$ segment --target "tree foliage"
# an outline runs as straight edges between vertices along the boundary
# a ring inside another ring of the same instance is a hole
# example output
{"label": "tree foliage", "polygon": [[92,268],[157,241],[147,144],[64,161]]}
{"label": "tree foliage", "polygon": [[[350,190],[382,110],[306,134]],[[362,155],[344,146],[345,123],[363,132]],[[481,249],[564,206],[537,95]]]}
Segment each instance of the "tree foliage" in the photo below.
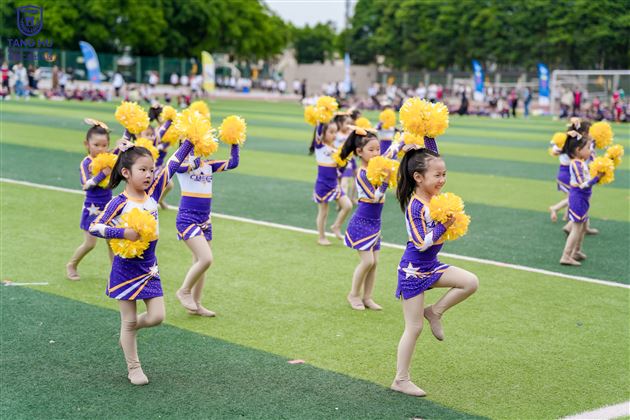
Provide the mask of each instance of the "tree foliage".
{"label": "tree foliage", "polygon": [[472,59],[495,64],[499,67],[531,67],[541,61],[557,68],[628,68],[630,55],[630,2],[626,0],[467,0],[358,0],[348,33],[349,50],[354,63],[374,63],[376,55],[384,55],[389,64],[402,69],[420,69],[469,68]]}

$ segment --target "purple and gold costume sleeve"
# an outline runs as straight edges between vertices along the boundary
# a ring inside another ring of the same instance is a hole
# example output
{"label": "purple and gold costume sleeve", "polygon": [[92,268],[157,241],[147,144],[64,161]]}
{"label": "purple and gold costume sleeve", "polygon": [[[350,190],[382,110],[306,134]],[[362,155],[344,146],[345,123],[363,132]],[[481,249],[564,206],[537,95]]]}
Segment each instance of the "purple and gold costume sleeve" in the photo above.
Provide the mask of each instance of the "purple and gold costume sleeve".
{"label": "purple and gold costume sleeve", "polygon": [[585,188],[591,187],[599,182],[600,178],[601,178],[600,175],[597,175],[586,183],[587,184]]}
{"label": "purple and gold costume sleeve", "polygon": [[439,154],[438,147],[436,142],[434,138],[426,137],[426,135],[424,139],[425,147],[426,148],[434,152]]}
{"label": "purple and gold costume sleeve", "polygon": [[403,140],[399,142],[395,142],[390,145],[390,147],[381,155],[389,159],[398,160],[398,155],[404,144]]}
{"label": "purple and gold costume sleeve", "polygon": [[167,164],[163,170],[158,174],[151,185],[147,190],[147,192],[154,200],[159,201],[169,181],[173,176],[189,154],[191,150],[193,150],[193,145],[189,140],[185,140],[167,162]]}
{"label": "purple and gold costume sleeve", "polygon": [[231,145],[231,156],[229,160],[218,160],[208,161],[212,168],[212,172],[214,173],[227,171],[238,167],[239,163],[239,152],[240,150],[238,145]]}
{"label": "purple and gold costume sleeve", "polygon": [[87,184],[89,185],[88,189],[94,188],[102,181],[107,177],[102,171],[93,177],[90,178],[89,176],[91,172],[89,167],[92,161],[89,157],[83,159],[80,165],[80,174],[81,186],[83,187]]}
{"label": "purple and gold costume sleeve", "polygon": [[315,148],[318,149],[323,147],[324,146],[322,136],[323,138],[323,124],[319,123],[317,123],[316,132],[313,142]]}
{"label": "purple and gold costume sleeve", "polygon": [[433,245],[437,243],[446,230],[443,224],[439,223],[432,229],[428,229],[424,215],[424,206],[418,199],[412,199],[407,208],[406,218],[409,225],[410,239],[416,248],[420,251],[425,251]]}
{"label": "purple and gold costume sleeve", "polygon": [[89,228],[90,233],[95,236],[107,239],[118,238],[123,239],[125,228],[113,227],[112,224],[112,220],[121,213],[128,200],[122,195],[120,195],[115,197],[107,203],[104,209],[92,223]]}
{"label": "purple and gold costume sleeve", "polygon": [[156,142],[161,143],[161,140],[169,128],[171,126],[172,122],[171,120],[167,120],[166,122],[159,127],[156,137]]}
{"label": "purple and gold costume sleeve", "polygon": [[388,187],[388,183],[384,182],[378,189],[369,181],[366,170],[360,170],[357,175],[357,179],[359,187],[373,202],[379,202],[383,195],[385,194]]}
{"label": "purple and gold costume sleeve", "polygon": [[201,159],[197,156],[192,162],[188,159],[180,165],[176,172],[179,173],[185,173],[191,170],[193,170],[199,167],[201,163]]}

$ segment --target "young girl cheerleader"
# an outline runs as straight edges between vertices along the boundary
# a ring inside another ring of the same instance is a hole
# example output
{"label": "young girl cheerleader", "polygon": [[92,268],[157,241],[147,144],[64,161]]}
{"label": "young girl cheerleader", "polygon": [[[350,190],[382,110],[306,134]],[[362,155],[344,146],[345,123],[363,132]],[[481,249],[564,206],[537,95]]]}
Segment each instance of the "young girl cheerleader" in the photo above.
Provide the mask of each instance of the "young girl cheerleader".
{"label": "young girl cheerleader", "polygon": [[[417,340],[423,328],[423,317],[428,320],[433,334],[439,341],[445,339],[440,319],[447,310],[466,299],[478,289],[478,279],[474,274],[459,268],[440,263],[436,257],[443,244],[442,236],[455,220],[451,215],[444,224],[433,221],[429,209],[429,203],[432,197],[438,194],[446,182],[446,165],[438,153],[434,140],[426,142],[430,149],[421,148],[409,150],[401,160],[398,177],[397,196],[405,216],[409,240],[398,268],[398,284],[396,296],[402,299],[405,328],[398,346],[396,376],[391,386],[393,390],[415,396],[423,396],[427,394],[410,380],[410,364]],[[424,308],[424,291],[438,287],[450,289],[433,305]]]}
{"label": "young girl cheerleader", "polygon": [[[120,344],[124,353],[128,370],[128,378],[133,385],[147,385],[148,380],[141,367],[137,352],[136,332],[140,329],[158,325],[164,320],[165,314],[163,295],[155,252],[157,244],[157,239],[149,241],[148,246],[140,256],[125,258],[115,255],[106,293],[110,298],[118,299],[121,316]],[[168,161],[166,167],[154,178],[154,161],[150,151],[142,147],[136,147],[131,143],[126,143],[120,146],[121,152],[112,171],[109,187],[113,189],[122,181],[126,182],[125,191],[112,199],[90,227],[90,232],[97,236],[109,239],[116,238],[137,241],[142,237],[135,229],[120,227],[125,214],[139,210],[148,211],[157,223],[158,213],[158,203],[170,179],[193,148],[192,142],[185,140],[180,147]],[[147,311],[137,316],[136,307],[136,300],[144,300]]]}
{"label": "young girl cheerleader", "polygon": [[318,205],[318,213],[316,222],[319,235],[318,244],[325,246],[332,245],[325,235],[325,224],[327,219],[329,207],[328,204],[332,201],[337,201],[340,207],[336,220],[330,228],[338,239],[342,241],[341,228],[346,217],[352,208],[352,204],[350,200],[340,188],[337,176],[337,165],[332,157],[336,150],[333,145],[337,130],[337,125],[333,122],[328,123],[319,123],[315,129],[314,136],[309,150],[310,154],[315,154],[316,159],[318,166],[318,172],[313,195],[313,199]]}
{"label": "young girl cheerleader", "polygon": [[586,233],[592,186],[598,182],[602,174],[599,174],[591,179],[587,161],[591,154],[591,146],[592,140],[586,135],[581,134],[574,130],[570,130],[567,135],[567,139],[563,151],[571,158],[570,167],[570,186],[568,203],[569,209],[569,218],[571,222],[570,231],[559,263],[563,265],[580,266],[580,261],[586,259],[586,255],[582,251],[583,240]]}
{"label": "young girl cheerleader", "polygon": [[231,156],[229,160],[205,160],[189,155],[190,163],[180,166],[177,175],[181,190],[181,199],[176,221],[176,225],[179,239],[184,241],[193,254],[193,262],[176,296],[191,315],[210,317],[216,316],[214,312],[207,309],[201,305],[201,298],[205,280],[205,273],[212,263],[213,259],[211,247],[212,234],[211,213],[213,174],[230,170],[236,168],[239,163],[239,145],[234,143],[231,147]]}
{"label": "young girl cheerleader", "polygon": [[[358,251],[360,262],[354,271],[351,290],[347,297],[352,309],[359,310],[369,309],[378,310],[383,309],[372,298],[380,249],[381,234],[381,215],[385,199],[385,193],[389,185],[386,180],[378,187],[372,184],[368,178],[367,170],[369,161],[373,158],[381,154],[379,140],[375,133],[361,128],[355,128],[344,144],[340,153],[340,159],[344,160],[353,153],[360,158],[360,166],[356,178],[356,184],[359,200],[357,210],[349,221],[345,236],[345,245]],[[390,173],[384,173],[384,178],[388,181]],[[391,171],[391,168],[385,168],[384,172]],[[363,289],[363,295],[361,298],[361,289]]]}
{"label": "young girl cheerleader", "polygon": [[[108,152],[109,144],[109,129],[104,123],[91,119],[85,119],[86,123],[92,127],[88,129],[84,143],[88,154],[82,161],[80,165],[80,179],[82,187],[86,194],[82,212],[80,227],[84,232],[84,241],[75,251],[70,260],[66,265],[67,278],[74,281],[81,280],[77,270],[79,262],[95,247],[97,238],[89,233],[89,226],[102,211],[107,203],[112,199],[112,190],[99,185],[111,172],[111,168],[105,168],[95,176],[91,176],[91,163],[99,154]],[[110,259],[114,257],[108,245],[108,247]]]}
{"label": "young girl cheerleader", "polygon": [[[337,149],[341,148],[352,131],[350,127],[351,119],[349,111],[335,114],[333,121],[337,126],[337,132],[335,137],[334,146]],[[349,164],[339,170],[340,186],[342,190],[346,195],[349,198],[353,197],[356,192],[354,186],[354,180],[356,169],[356,161],[352,158],[349,163]]]}
{"label": "young girl cheerleader", "polygon": [[[551,221],[555,223],[557,220],[557,213],[568,205],[568,195],[570,187],[570,179],[569,170],[570,160],[569,156],[562,152],[567,133],[559,132],[554,135],[554,140],[552,140],[552,144],[551,153],[559,158],[559,167],[556,179],[557,185],[557,190],[565,194],[565,198],[553,205],[549,207]],[[562,141],[556,141],[556,138],[559,138],[562,137]]]}

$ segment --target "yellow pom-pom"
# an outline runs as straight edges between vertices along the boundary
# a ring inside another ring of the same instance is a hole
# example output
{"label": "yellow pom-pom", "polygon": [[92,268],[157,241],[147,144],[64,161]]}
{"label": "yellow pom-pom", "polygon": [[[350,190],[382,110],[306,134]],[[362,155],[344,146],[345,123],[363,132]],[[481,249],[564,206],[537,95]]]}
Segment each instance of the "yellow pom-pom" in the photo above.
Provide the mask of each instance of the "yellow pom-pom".
{"label": "yellow pom-pom", "polygon": [[551,142],[554,145],[558,148],[561,149],[563,148],[566,141],[567,135],[566,133],[562,132],[555,132],[553,136]]}
{"label": "yellow pom-pom", "polygon": [[439,102],[433,103],[429,102],[428,118],[426,124],[426,136],[434,139],[440,135],[444,134],[449,125],[449,115],[448,108],[443,103]]}
{"label": "yellow pom-pom", "polygon": [[425,147],[424,138],[424,137],[416,135],[412,133],[408,132],[404,132],[402,136],[403,138],[403,142],[406,144],[415,144],[419,146],[420,147]]}
{"label": "yellow pom-pom", "polygon": [[470,217],[464,213],[464,203],[460,197],[451,193],[442,193],[432,198],[429,203],[429,210],[432,219],[440,223],[445,223],[452,215],[454,218],[454,223],[450,226],[442,237],[443,240],[453,240],[462,236],[467,232],[470,221]]}
{"label": "yellow pom-pom", "polygon": [[355,126],[358,127],[362,128],[367,129],[371,128],[371,122],[365,117],[359,117],[355,122]]}
{"label": "yellow pom-pom", "polygon": [[334,98],[330,96],[322,96],[320,97],[319,97],[316,103],[316,107],[325,109],[328,112],[332,113],[336,112],[338,108],[338,104],[335,98]]}
{"label": "yellow pom-pom", "polygon": [[136,147],[142,147],[150,151],[150,152],[152,156],[155,161],[158,157],[159,153],[156,147],[154,146],[152,141],[148,139],[144,138],[140,137],[142,138],[137,138],[134,143]]}
{"label": "yellow pom-pom", "polygon": [[113,252],[117,255],[124,258],[142,258],[143,253],[149,246],[150,242],[158,239],[157,230],[157,221],[150,212],[137,208],[133,208],[130,212],[126,213],[121,216],[121,223],[119,227],[126,228],[130,228],[137,232],[140,236],[139,241],[132,241],[125,239],[112,239],[110,243]]}
{"label": "yellow pom-pom", "polygon": [[315,117],[317,122],[325,124],[330,122],[333,118],[334,116],[334,112],[329,110],[324,107],[315,107]]}
{"label": "yellow pom-pom", "polygon": [[392,188],[396,188],[397,186],[398,174],[400,163],[399,161],[393,160],[392,161],[392,168],[389,181],[389,187]]}
{"label": "yellow pom-pom", "polygon": [[449,217],[459,212],[463,212],[464,208],[464,203],[460,197],[452,193],[443,193],[432,197],[429,203],[429,209],[431,217],[434,220],[441,223],[445,223]]}
{"label": "yellow pom-pom", "polygon": [[447,107],[441,103],[432,103],[416,97],[407,99],[400,110],[400,119],[403,126],[404,130],[421,137],[426,137],[435,138],[444,133],[448,127],[449,123]]}
{"label": "yellow pom-pom", "polygon": [[595,142],[595,146],[600,149],[603,149],[612,144],[613,134],[612,128],[609,123],[604,121],[594,123],[589,130],[589,135],[593,138]]}
{"label": "yellow pom-pom", "polygon": [[622,161],[622,159],[621,159],[624,154],[624,150],[623,146],[619,144],[616,144],[611,146],[606,150],[605,157],[613,161],[614,166],[616,167],[620,165]]}
{"label": "yellow pom-pom", "polygon": [[190,110],[196,111],[206,118],[210,121],[211,119],[211,115],[210,110],[208,106],[204,101],[200,100],[196,101],[195,101],[187,108]]}
{"label": "yellow pom-pom", "polygon": [[214,140],[212,127],[209,119],[205,118],[201,113],[189,108],[180,113],[175,120],[175,128],[182,133],[182,137],[190,140],[195,145],[195,154],[198,156],[208,156],[216,152],[218,148],[218,143]]}
{"label": "yellow pom-pom", "polygon": [[246,138],[246,123],[244,119],[239,116],[233,115],[225,118],[219,128],[219,135],[220,139],[226,143],[231,145],[236,144],[241,145],[245,142]]}
{"label": "yellow pom-pom", "polygon": [[467,233],[470,222],[470,216],[462,212],[454,214],[454,220],[453,224],[449,227],[442,237],[446,241],[454,240],[459,238],[463,236]]}
{"label": "yellow pom-pom", "polygon": [[176,114],[171,124],[160,140],[171,145],[175,144],[178,141],[183,137],[183,132],[179,131],[175,123],[175,121],[180,114]]}
{"label": "yellow pom-pom", "polygon": [[613,162],[610,158],[600,156],[595,158],[589,165],[589,171],[592,178],[599,174],[603,174],[599,180],[598,184],[606,184],[610,183],[614,181],[614,171],[615,167]]}
{"label": "yellow pom-pom", "polygon": [[318,115],[316,108],[310,105],[305,107],[304,112],[304,120],[310,125],[315,126],[317,123],[317,113]]}
{"label": "yellow pom-pom", "polygon": [[341,159],[340,154],[342,150],[342,146],[336,149],[336,150],[332,155],[331,157],[338,167],[346,167],[351,157],[352,159],[353,153],[349,153],[351,154],[346,157],[346,159]]}
{"label": "yellow pom-pom", "polygon": [[384,110],[379,114],[379,120],[382,124],[381,128],[387,130],[393,128],[396,124],[396,115],[395,111],[389,108],[388,108]]}
{"label": "yellow pom-pom", "polygon": [[171,106],[165,106],[162,110],[162,111],[160,115],[160,120],[164,122],[164,121],[171,120],[171,121],[175,119],[177,115],[177,111]]}
{"label": "yellow pom-pom", "polygon": [[149,125],[149,117],[146,111],[139,105],[135,102],[131,102],[123,101],[117,108],[115,114],[116,120],[131,133],[137,135],[146,129]]}
{"label": "yellow pom-pom", "polygon": [[[106,168],[112,169],[115,164],[117,159],[117,155],[110,153],[100,153],[92,160],[91,167],[91,172],[93,176],[97,175],[101,171]],[[101,187],[105,187],[108,185],[110,178],[109,174],[105,179],[98,184]]]}
{"label": "yellow pom-pom", "polygon": [[390,182],[392,173],[396,171],[398,162],[383,156],[375,156],[369,160],[367,168],[367,177],[371,184],[377,187],[379,187],[386,181]]}

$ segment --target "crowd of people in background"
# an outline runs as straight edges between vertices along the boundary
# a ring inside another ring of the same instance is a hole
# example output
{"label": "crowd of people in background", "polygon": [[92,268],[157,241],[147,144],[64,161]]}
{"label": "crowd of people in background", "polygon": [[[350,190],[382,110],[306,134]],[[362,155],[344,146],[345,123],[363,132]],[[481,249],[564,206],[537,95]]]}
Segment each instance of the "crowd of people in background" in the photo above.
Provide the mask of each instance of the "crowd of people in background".
{"label": "crowd of people in background", "polygon": [[[384,84],[374,83],[364,92],[357,92],[343,81],[331,81],[323,83],[317,91],[307,93],[307,80],[294,79],[290,84],[282,78],[262,77],[237,77],[230,75],[216,75],[216,88],[238,92],[247,93],[255,90],[282,95],[293,95],[305,104],[313,102],[320,95],[328,95],[336,98],[342,106],[378,110],[388,107],[399,109],[407,98],[415,96],[434,102],[439,101],[447,105],[451,113],[502,118],[530,117],[533,94],[532,89],[528,86],[521,87],[487,84],[481,97],[476,97],[470,84],[455,83],[451,88],[440,83],[420,83],[416,86],[399,86],[391,79]],[[99,85],[75,82],[85,79],[84,71],[72,68],[48,67],[38,67],[32,64],[17,63],[11,66],[5,60],[1,68],[2,82],[1,99],[41,97],[53,100],[108,101],[123,99],[149,103],[156,99],[168,104],[186,106],[205,94],[202,74],[185,74],[171,73],[167,83],[161,83],[157,70],[150,70],[144,73],[142,83],[128,82],[119,70],[105,77],[108,84]],[[560,89],[558,118],[581,117],[596,121],[605,120],[623,122],[630,122],[630,112],[624,91],[621,87],[606,97],[601,93],[590,94],[586,89],[576,86],[571,89]],[[167,85],[170,89],[158,89],[158,85]]]}

